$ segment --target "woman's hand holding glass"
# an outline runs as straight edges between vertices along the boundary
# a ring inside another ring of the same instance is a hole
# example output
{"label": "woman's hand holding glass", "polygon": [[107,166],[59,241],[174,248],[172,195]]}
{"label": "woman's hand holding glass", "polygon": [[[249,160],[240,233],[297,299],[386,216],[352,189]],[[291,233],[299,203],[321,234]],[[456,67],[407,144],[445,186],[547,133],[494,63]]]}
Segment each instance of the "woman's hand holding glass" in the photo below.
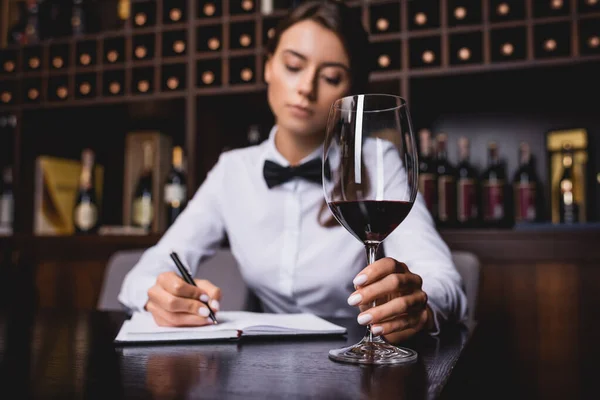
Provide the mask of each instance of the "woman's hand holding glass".
{"label": "woman's hand holding glass", "polygon": [[[358,317],[358,322],[362,325],[371,324],[371,332],[375,335],[383,335],[388,342],[395,343],[405,340],[424,329],[431,329],[434,325],[431,309],[427,305],[427,295],[422,289],[422,278],[418,275],[411,273],[405,264],[394,259],[388,257],[376,261],[362,270],[353,280],[356,290],[347,300],[350,305],[359,306],[361,313]],[[378,306],[371,307],[374,301]]]}

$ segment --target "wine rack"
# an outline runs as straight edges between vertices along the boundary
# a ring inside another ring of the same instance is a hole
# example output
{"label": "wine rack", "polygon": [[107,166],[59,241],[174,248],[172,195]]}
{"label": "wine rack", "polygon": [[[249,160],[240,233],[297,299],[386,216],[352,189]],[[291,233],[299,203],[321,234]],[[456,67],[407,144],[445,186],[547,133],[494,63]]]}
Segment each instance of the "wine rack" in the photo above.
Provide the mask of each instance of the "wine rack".
{"label": "wine rack", "polygon": [[[269,13],[262,14],[260,0],[132,0],[129,17],[118,23],[101,23],[102,29],[89,29],[76,35],[56,32],[56,37],[25,46],[10,45],[0,49],[0,112],[17,112],[50,108],[61,108],[178,99],[186,110],[185,134],[190,160],[196,156],[197,102],[215,95],[262,94],[266,87],[263,78],[263,65],[267,52],[266,47],[278,24],[288,13],[293,1],[275,0]],[[372,45],[369,55],[373,69],[369,90],[398,94],[409,99],[412,79],[482,72],[600,62],[600,1],[583,0],[349,0],[345,3],[359,10]],[[188,185],[190,194],[199,182],[191,170]]]}
{"label": "wine rack", "polygon": [[[97,89],[82,97],[75,85],[67,88],[67,96],[58,96],[62,104],[70,105],[84,99],[86,104],[94,104],[116,96],[106,89],[103,79],[107,71],[120,70],[133,79],[134,69],[145,68],[152,77],[153,89],[143,92],[148,96],[161,96],[167,92],[201,96],[210,87],[210,93],[235,93],[241,90],[264,90],[261,74],[267,44],[278,23],[288,12],[291,1],[275,1],[271,13],[263,15],[258,0],[234,0],[227,2],[208,0],[133,0],[130,16],[121,29],[59,37],[23,47],[9,46],[0,50],[0,76],[7,93],[0,107],[27,108],[49,105],[56,101],[50,78],[65,76],[68,82],[74,82],[81,73],[93,74]],[[371,39],[374,70],[371,76],[371,82],[395,79],[408,89],[407,80],[424,75],[441,75],[463,71],[470,72],[600,60],[600,2],[589,0],[423,0],[417,1],[393,0],[354,0],[346,3],[361,10]],[[191,67],[177,85],[158,80],[167,69],[162,67],[172,63],[188,63]],[[122,82],[116,93],[126,101],[136,94],[134,82]],[[183,81],[190,92],[181,91]]]}

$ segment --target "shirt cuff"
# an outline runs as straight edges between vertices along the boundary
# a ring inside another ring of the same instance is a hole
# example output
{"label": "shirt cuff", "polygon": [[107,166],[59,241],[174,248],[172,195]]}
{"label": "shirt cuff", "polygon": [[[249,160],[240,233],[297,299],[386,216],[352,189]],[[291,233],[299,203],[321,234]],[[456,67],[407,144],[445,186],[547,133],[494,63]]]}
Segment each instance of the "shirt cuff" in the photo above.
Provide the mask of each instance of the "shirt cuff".
{"label": "shirt cuff", "polygon": [[118,297],[119,302],[132,311],[144,311],[145,306],[148,301],[148,290],[156,283],[156,276],[140,276],[142,277],[136,277],[136,283],[128,285],[130,287],[121,292]]}
{"label": "shirt cuff", "polygon": [[432,313],[434,321],[434,327],[427,331],[428,334],[432,336],[436,336],[440,334],[442,324],[445,319],[443,314],[440,309],[436,304],[429,300],[428,305],[429,307],[432,311]]}

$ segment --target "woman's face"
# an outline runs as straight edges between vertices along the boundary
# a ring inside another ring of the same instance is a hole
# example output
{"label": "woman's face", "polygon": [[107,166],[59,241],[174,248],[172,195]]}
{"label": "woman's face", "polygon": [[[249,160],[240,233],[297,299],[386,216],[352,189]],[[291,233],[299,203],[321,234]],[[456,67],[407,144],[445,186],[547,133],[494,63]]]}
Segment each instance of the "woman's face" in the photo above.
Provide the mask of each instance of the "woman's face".
{"label": "woman's face", "polygon": [[342,43],[335,33],[311,20],[304,20],[293,25],[283,32],[275,52],[265,64],[265,80],[268,84],[268,100],[279,127],[295,135],[323,135],[327,122],[330,107],[335,100],[348,94],[350,87],[350,66],[348,57]]}

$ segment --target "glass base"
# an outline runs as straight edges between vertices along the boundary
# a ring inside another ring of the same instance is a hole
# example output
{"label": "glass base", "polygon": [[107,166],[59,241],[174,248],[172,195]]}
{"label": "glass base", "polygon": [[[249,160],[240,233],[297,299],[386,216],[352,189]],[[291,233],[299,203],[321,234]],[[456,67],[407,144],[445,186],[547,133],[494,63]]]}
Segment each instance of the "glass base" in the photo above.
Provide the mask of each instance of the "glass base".
{"label": "glass base", "polygon": [[332,360],[347,363],[384,365],[389,364],[397,364],[410,363],[417,360],[417,352],[411,349],[399,347],[387,343],[379,337],[375,337],[369,342],[368,335],[358,343],[352,346],[339,349],[334,349],[329,351],[329,356]]}

